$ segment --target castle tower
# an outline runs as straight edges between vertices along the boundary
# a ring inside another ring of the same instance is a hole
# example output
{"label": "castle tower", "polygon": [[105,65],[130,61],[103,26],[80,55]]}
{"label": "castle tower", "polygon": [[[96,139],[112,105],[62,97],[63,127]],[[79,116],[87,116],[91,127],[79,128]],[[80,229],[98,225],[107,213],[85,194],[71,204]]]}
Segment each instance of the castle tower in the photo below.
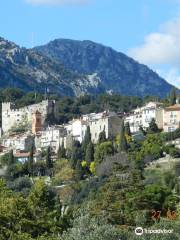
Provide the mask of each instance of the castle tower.
{"label": "castle tower", "polygon": [[14,110],[14,104],[10,102],[3,102],[2,105],[2,112],[11,111],[13,108]]}
{"label": "castle tower", "polygon": [[14,118],[12,117],[12,113],[14,108],[14,104],[10,102],[3,102],[2,105],[2,129],[3,133],[8,131],[14,124]]}
{"label": "castle tower", "polygon": [[40,112],[39,111],[35,111],[37,112],[33,113],[32,120],[32,132],[33,134],[37,134],[38,132],[42,130],[42,117]]}

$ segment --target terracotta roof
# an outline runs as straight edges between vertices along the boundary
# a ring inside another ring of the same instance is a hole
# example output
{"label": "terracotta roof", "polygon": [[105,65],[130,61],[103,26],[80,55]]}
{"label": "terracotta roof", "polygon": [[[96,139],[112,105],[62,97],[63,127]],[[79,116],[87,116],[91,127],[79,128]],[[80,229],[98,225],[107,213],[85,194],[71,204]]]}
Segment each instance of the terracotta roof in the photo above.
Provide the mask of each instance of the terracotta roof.
{"label": "terracotta roof", "polygon": [[19,157],[17,158],[22,157],[23,158],[31,156],[30,155],[29,151],[28,153],[16,153],[15,152],[14,157]]}
{"label": "terracotta roof", "polygon": [[175,104],[177,105],[170,106],[165,108],[165,111],[180,111],[180,104]]}

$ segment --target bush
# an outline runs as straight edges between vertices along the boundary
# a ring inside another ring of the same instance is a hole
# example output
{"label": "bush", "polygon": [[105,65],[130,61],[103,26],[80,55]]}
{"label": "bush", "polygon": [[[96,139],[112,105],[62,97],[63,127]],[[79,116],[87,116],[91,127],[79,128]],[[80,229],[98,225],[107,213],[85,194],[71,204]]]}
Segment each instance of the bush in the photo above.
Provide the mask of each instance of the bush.
{"label": "bush", "polygon": [[29,177],[21,177],[16,179],[12,182],[8,182],[8,187],[14,191],[19,192],[28,193],[30,190],[32,186],[32,182]]}
{"label": "bush", "polygon": [[174,158],[179,158],[180,156],[180,149],[174,148],[170,148],[169,151],[170,156]]}
{"label": "bush", "polygon": [[88,215],[82,215],[76,218],[73,222],[73,226],[65,232],[64,233],[62,237],[63,240],[111,240],[126,239],[124,235],[125,234],[122,234],[120,230],[115,227],[111,225],[106,223],[104,219],[100,219],[92,217],[91,216],[87,214]]}
{"label": "bush", "polygon": [[114,148],[112,142],[108,141],[109,142],[105,142],[98,145],[96,147],[94,156],[95,160],[95,164],[96,166],[102,162],[107,155],[113,155],[114,152]]}

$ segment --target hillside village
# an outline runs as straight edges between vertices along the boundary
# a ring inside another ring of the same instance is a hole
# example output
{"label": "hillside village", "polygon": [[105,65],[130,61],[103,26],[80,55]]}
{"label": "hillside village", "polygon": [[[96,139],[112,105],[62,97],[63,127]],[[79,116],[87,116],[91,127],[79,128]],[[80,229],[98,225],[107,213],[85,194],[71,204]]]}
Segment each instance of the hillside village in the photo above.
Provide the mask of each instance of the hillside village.
{"label": "hillside village", "polygon": [[42,102],[17,109],[11,102],[2,103],[2,117],[1,140],[1,147],[0,145],[1,156],[6,153],[12,150],[15,158],[22,162],[29,160],[31,146],[34,146],[34,159],[36,160],[41,159],[41,155],[43,151],[50,147],[54,156],[56,156],[60,147],[67,149],[71,148],[74,140],[76,140],[82,143],[84,139],[88,125],[89,127],[93,144],[97,144],[101,133],[104,132],[107,139],[114,139],[119,133],[122,120],[129,125],[131,133],[136,136],[140,133],[140,129],[147,130],[153,119],[154,119],[159,129],[165,132],[172,132],[180,127],[180,104],[174,104],[173,106],[163,107],[163,104],[159,102],[149,102],[142,107],[134,109],[134,110],[128,113],[118,113],[107,111],[82,115],[78,119],[73,119],[66,124],[58,125],[49,125],[47,120],[49,116],[57,116],[56,100],[43,100]]}
{"label": "hillside village", "polygon": [[[79,232],[84,240],[84,230],[88,236],[90,230],[94,235],[88,239],[113,240],[120,239],[124,240],[135,239],[134,230],[143,221],[144,227],[171,229],[172,224],[176,232],[172,235],[174,239],[179,239],[180,200],[180,106],[178,96],[173,89],[169,97],[158,102],[154,97],[141,98],[107,94],[98,97],[84,96],[79,98],[55,97],[50,94],[46,100],[45,95],[30,93],[24,93],[17,89],[0,90],[0,99],[2,103],[2,123],[0,143],[0,221],[0,239],[5,240],[9,239],[16,240],[24,239],[31,240],[35,239],[42,240],[79,240],[79,235],[71,231]],[[155,209],[162,213],[156,216],[152,214]]]}

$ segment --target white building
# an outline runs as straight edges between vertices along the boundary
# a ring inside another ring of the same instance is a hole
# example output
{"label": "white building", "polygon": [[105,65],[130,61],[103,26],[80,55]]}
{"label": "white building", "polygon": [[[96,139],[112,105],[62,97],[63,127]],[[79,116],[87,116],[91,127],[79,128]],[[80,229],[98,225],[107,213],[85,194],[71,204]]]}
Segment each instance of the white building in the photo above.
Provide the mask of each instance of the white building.
{"label": "white building", "polygon": [[141,126],[145,129],[147,129],[149,127],[149,123],[151,122],[153,118],[155,119],[157,124],[159,128],[162,128],[162,120],[161,107],[161,103],[155,102],[150,102],[144,106],[140,108],[135,109],[132,113],[128,114],[125,118],[125,122],[129,122],[131,131],[133,133],[139,131],[139,127]]}
{"label": "white building", "polygon": [[51,126],[53,127],[48,127],[44,130],[38,133],[35,137],[35,145],[37,149],[46,148],[50,146],[55,152],[57,152],[60,146],[65,143],[64,140],[65,136],[66,138],[67,133],[64,127],[62,126]]}
{"label": "white building", "polygon": [[34,136],[30,134],[17,134],[19,135],[15,134],[17,135],[12,135],[4,139],[2,139],[2,145],[7,149],[12,150],[29,151],[32,146],[34,142]]}
{"label": "white building", "polygon": [[24,124],[24,125],[28,124],[27,125],[31,126],[32,122],[32,116],[34,112],[38,111],[41,113],[42,117],[42,123],[44,123],[47,115],[52,114],[56,112],[55,105],[55,101],[49,100],[45,100],[40,103],[27,106],[22,108],[16,109],[13,103],[10,102],[6,103],[2,103],[2,129],[3,133],[7,133],[12,127],[16,127]]}
{"label": "white building", "polygon": [[106,134],[106,138],[109,138],[114,137],[118,134],[120,130],[121,120],[115,113],[104,111],[106,112],[98,113],[93,113],[85,115],[82,115],[80,119],[76,119],[70,122],[65,127],[67,131],[67,135],[71,135],[73,139],[80,141],[80,143],[83,141],[87,128],[89,125],[93,144],[94,143],[97,143],[99,138],[99,134],[104,130]]}
{"label": "white building", "polygon": [[35,144],[37,149],[44,148],[48,148],[46,147],[51,146],[53,148],[55,152],[57,152],[59,147],[63,144],[65,148],[67,148],[71,147],[73,139],[74,140],[78,140],[81,144],[85,136],[87,128],[89,125],[93,143],[97,143],[99,138],[99,134],[104,130],[106,134],[106,138],[109,138],[114,137],[118,134],[120,130],[121,118],[118,117],[115,113],[107,112],[98,113],[98,114],[94,113],[81,116],[79,119],[74,119],[67,124],[59,126],[55,126],[49,127],[42,131],[38,133],[35,137]]}
{"label": "white building", "polygon": [[67,132],[67,135],[71,135],[74,140],[78,140],[81,143],[83,141],[86,131],[88,123],[88,122],[84,120],[81,118],[79,119],[74,119],[67,124],[65,125],[64,126]]}

